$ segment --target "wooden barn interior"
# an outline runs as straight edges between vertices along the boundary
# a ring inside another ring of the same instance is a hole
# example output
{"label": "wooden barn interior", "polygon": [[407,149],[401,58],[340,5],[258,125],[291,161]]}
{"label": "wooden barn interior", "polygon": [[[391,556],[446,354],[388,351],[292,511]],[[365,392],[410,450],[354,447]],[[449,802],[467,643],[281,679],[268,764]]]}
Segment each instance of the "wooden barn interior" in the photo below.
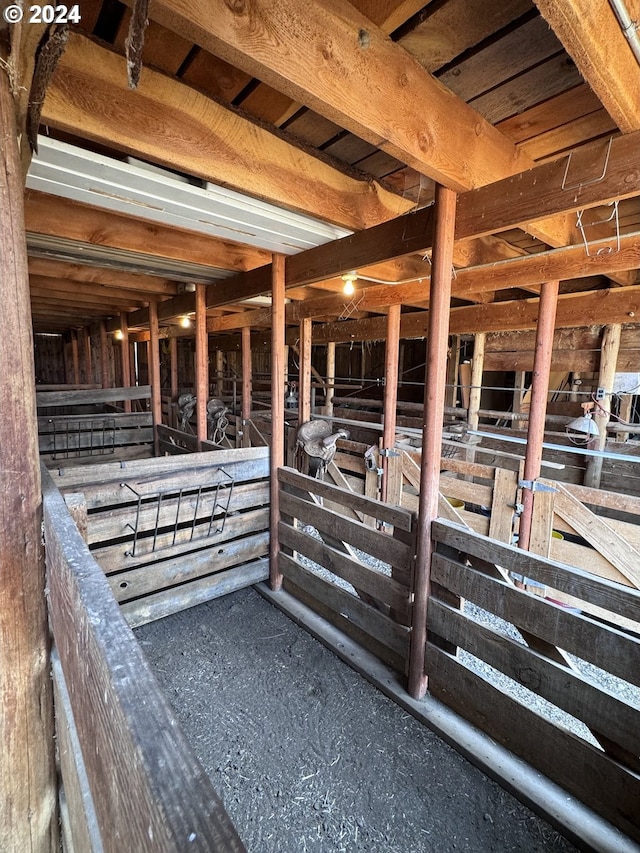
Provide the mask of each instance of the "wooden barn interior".
{"label": "wooden barn interior", "polygon": [[[71,7],[0,3],[0,204],[2,536],[0,559],[1,850],[12,851],[96,850],[243,850],[242,842],[147,668],[131,628],[251,585],[279,607],[342,632],[357,646],[362,674],[375,680],[367,660],[382,668],[381,688],[415,710],[428,701],[464,719],[583,805],[570,822],[557,803],[556,822],[583,850],[633,850],[640,841],[640,709],[638,701],[598,682],[594,668],[636,692],[640,683],[640,0],[123,0],[83,0]],[[508,695],[459,660],[462,648],[583,723],[580,737]],[[521,633],[518,641],[476,620],[467,602],[506,620]]]}

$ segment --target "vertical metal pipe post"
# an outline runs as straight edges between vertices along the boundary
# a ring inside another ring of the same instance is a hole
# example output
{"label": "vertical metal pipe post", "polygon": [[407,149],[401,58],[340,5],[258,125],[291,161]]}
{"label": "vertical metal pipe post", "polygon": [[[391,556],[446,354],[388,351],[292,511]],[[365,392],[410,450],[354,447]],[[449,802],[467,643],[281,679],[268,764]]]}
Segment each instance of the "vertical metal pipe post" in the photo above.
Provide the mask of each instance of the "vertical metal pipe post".
{"label": "vertical metal pipe post", "polygon": [[196,337],[196,389],[197,405],[196,409],[197,425],[197,437],[199,444],[207,439],[207,415],[206,408],[208,400],[209,390],[208,334],[206,324],[206,284],[196,284],[196,295],[195,329]]}
{"label": "vertical metal pipe post", "polygon": [[389,306],[387,318],[387,324],[385,358],[385,379],[383,409],[383,477],[382,492],[384,500],[388,500],[387,489],[389,470],[389,458],[387,454],[393,449],[395,442],[398,381],[398,369],[401,309],[400,303]]}
{"label": "vertical metal pipe post", "polygon": [[250,438],[248,430],[248,423],[251,417],[252,387],[252,362],[251,339],[251,328],[247,326],[242,328],[241,333],[242,361],[242,391],[241,414],[243,434],[243,446],[250,446]]}
{"label": "vertical metal pipe post", "polygon": [[153,300],[149,305],[150,338],[149,343],[149,367],[151,391],[151,404],[154,432],[154,455],[159,456],[159,439],[157,428],[162,422],[160,375],[159,334],[159,327],[157,303]]}
{"label": "vertical metal pipe post", "polygon": [[[523,479],[532,483],[540,476],[549,380],[559,285],[558,280],[542,283],[536,335],[530,405]],[[520,548],[528,550],[530,541],[534,494],[532,489],[523,487],[522,496],[523,509],[520,519],[518,544]]]}
{"label": "vertical metal pipe post", "polygon": [[270,584],[272,589],[277,591],[282,587],[283,577],[278,565],[280,548],[278,535],[279,507],[278,471],[284,464],[284,386],[285,364],[285,257],[275,253],[272,258],[272,322],[271,335],[272,369],[271,402],[272,436],[270,460]]}
{"label": "vertical metal pipe post", "polygon": [[419,523],[414,580],[414,601],[412,615],[409,667],[409,692],[415,698],[421,698],[427,690],[425,662],[427,623],[426,619],[433,545],[431,535],[431,525],[438,512],[439,478],[447,365],[448,336],[456,203],[457,193],[439,184],[436,188],[436,217],[430,286],[429,321],[423,424],[422,456],[420,484]]}
{"label": "vertical metal pipe post", "polygon": [[[131,386],[130,379],[131,371],[128,317],[126,312],[121,312],[120,319],[120,327],[122,335],[121,342],[121,379],[123,388],[127,388]],[[131,412],[131,400],[124,400],[124,411],[128,413]]]}

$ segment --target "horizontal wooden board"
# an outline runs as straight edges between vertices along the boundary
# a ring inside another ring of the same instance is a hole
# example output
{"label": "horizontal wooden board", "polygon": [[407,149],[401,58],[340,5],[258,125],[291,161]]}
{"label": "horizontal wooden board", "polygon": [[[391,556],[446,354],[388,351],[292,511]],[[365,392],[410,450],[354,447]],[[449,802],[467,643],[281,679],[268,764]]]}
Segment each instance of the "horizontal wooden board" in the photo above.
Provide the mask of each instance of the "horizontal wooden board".
{"label": "horizontal wooden board", "polygon": [[125,623],[101,570],[90,555],[47,471],[42,469],[44,516],[51,628],[71,701],[73,714],[106,853],[119,853],[123,850],[168,851],[184,847],[184,839],[193,836],[193,850],[229,849],[240,852],[244,849],[209,779],[196,759],[145,660],[141,650]]}
{"label": "horizontal wooden board", "polygon": [[279,566],[283,574],[299,587],[304,589],[314,598],[323,603],[389,648],[397,655],[405,659],[408,649],[408,629],[399,625],[386,616],[357,597],[318,576],[309,570],[302,567],[291,558],[281,552],[279,556]]}
{"label": "horizontal wooden board", "polygon": [[106,415],[98,414],[64,415],[42,416],[38,418],[38,431],[40,435],[52,432],[61,426],[71,421],[75,424],[81,424],[107,417],[114,422],[115,426],[119,429],[128,427],[151,426],[153,421],[151,412],[126,413],[116,412],[110,412]]}
{"label": "horizontal wooden board", "polygon": [[215,573],[264,556],[268,553],[269,532],[266,531],[208,547],[202,550],[119,573],[109,577],[109,583],[116,599],[120,602],[132,600],[169,587],[175,587],[204,576]]}
{"label": "horizontal wooden board", "polygon": [[458,610],[431,596],[428,608],[428,623],[429,629],[488,664],[583,722],[590,728],[602,733],[633,754],[640,755],[640,710],[591,682],[587,678],[567,668],[504,634],[478,623]]}
{"label": "horizontal wooden board", "polygon": [[280,509],[282,514],[301,519],[318,530],[362,550],[374,557],[399,568],[407,569],[410,565],[413,554],[409,546],[380,531],[375,530],[330,510],[281,491],[280,498]]}
{"label": "horizontal wooden board", "polygon": [[59,407],[63,406],[113,403],[128,400],[151,399],[151,385],[122,388],[40,392],[36,392],[36,403],[38,408],[49,407]]}
{"label": "horizontal wooden board", "polygon": [[121,605],[122,613],[128,624],[133,628],[203,603],[265,580],[269,577],[268,559],[262,558],[255,561],[192,582],[177,588],[162,591],[132,602]]}
{"label": "horizontal wooden board", "polygon": [[[208,535],[209,519],[216,503],[216,491],[204,493],[198,498],[197,494],[185,495],[180,499],[176,496],[164,498],[159,507],[157,501],[142,505],[138,516],[136,505],[132,504],[89,516],[88,533],[88,543],[92,545],[126,537],[133,542],[133,526],[138,525],[138,540],[136,551],[143,554],[149,547],[141,539],[152,537],[156,528],[162,532],[173,531],[177,516],[180,524],[187,525],[196,517],[196,532],[193,537]],[[269,484],[263,481],[235,486],[230,497],[228,513],[269,504]],[[213,527],[217,528],[221,526],[228,496],[227,492],[223,497],[218,496],[219,501],[214,514]]]}
{"label": "horizontal wooden board", "polygon": [[413,513],[398,507],[380,502],[373,499],[346,491],[323,481],[301,474],[291,468],[280,468],[278,472],[279,483],[292,486],[323,498],[327,498],[335,503],[349,506],[354,509],[374,517],[402,530],[410,531],[416,519]]}
{"label": "horizontal wooden board", "polygon": [[88,469],[93,469],[98,465],[101,458],[107,460],[104,464],[126,465],[134,461],[149,459],[153,457],[153,446],[150,444],[132,445],[116,447],[110,452],[102,454],[87,456],[71,456],[62,460],[54,457],[50,454],[42,455],[41,460],[51,471],[54,477],[69,475],[73,473],[83,472]]}
{"label": "horizontal wooden board", "polygon": [[122,466],[117,463],[107,463],[78,471],[64,470],[52,473],[56,487],[65,490],[71,485],[73,491],[78,491],[77,486],[86,484],[107,482],[118,483],[144,477],[160,477],[174,473],[180,473],[187,463],[189,470],[212,466],[223,466],[233,462],[260,459],[268,459],[268,450],[261,448],[241,448],[218,451],[214,457],[209,453],[197,453],[189,455],[188,461],[184,458],[166,457],[134,462]]}
{"label": "horizontal wooden board", "polygon": [[41,455],[56,457],[56,461],[64,460],[68,452],[72,457],[76,454],[100,456],[109,453],[110,448],[135,444],[150,444],[153,440],[153,427],[115,428],[108,424],[102,423],[100,418],[96,418],[91,426],[87,425],[79,429],[71,422],[67,430],[39,435],[39,450]]}
{"label": "horizontal wooden board", "polygon": [[432,561],[431,579],[449,590],[513,624],[517,627],[636,685],[640,685],[640,639],[612,628],[606,627],[584,616],[572,613],[563,608],[480,572],[437,554]]}
{"label": "horizontal wooden board", "polygon": [[542,558],[512,546],[508,546],[439,520],[431,527],[437,541],[442,542],[464,553],[471,554],[489,562],[497,564],[578,598],[637,621],[640,604],[640,593],[592,574],[586,570]]}
{"label": "horizontal wooden board", "polygon": [[118,571],[126,570],[163,560],[173,559],[187,553],[218,545],[240,537],[249,535],[268,529],[270,513],[269,506],[236,514],[227,518],[223,530],[219,533],[198,539],[192,538],[190,529],[177,531],[174,542],[173,532],[158,535],[156,543],[156,550],[131,556],[129,552],[130,542],[118,543],[92,549],[92,554],[103,570],[108,575]]}
{"label": "horizontal wooden board", "polygon": [[640,841],[639,812],[636,804],[640,801],[640,778],[622,767],[599,750],[572,734],[557,727],[473,673],[453,657],[428,643],[426,656],[430,693],[439,699],[588,805],[635,840]]}
{"label": "horizontal wooden board", "polygon": [[278,528],[280,544],[302,554],[319,565],[352,584],[356,590],[360,589],[399,612],[404,617],[409,616],[409,589],[396,580],[352,559],[347,555],[309,535],[288,525],[281,521]]}

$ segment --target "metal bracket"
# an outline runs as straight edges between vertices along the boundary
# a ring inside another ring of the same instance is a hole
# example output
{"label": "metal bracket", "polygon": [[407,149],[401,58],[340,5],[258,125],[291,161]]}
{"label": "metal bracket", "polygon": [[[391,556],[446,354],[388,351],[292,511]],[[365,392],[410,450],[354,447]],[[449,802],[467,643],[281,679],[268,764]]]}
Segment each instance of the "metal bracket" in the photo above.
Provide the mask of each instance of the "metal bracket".
{"label": "metal bracket", "polygon": [[547,485],[536,480],[518,480],[518,487],[524,488],[533,492],[556,492],[559,491],[555,488]]}
{"label": "metal bracket", "polygon": [[387,457],[396,457],[400,456],[400,452],[392,448],[382,448],[379,450],[380,456]]}
{"label": "metal bracket", "polygon": [[576,212],[576,226],[579,228],[585,247],[586,256],[591,257],[590,246],[585,232],[585,228],[590,228],[598,225],[607,224],[611,222],[615,222],[615,235],[610,236],[611,241],[615,240],[615,247],[611,245],[600,247],[595,254],[597,256],[607,254],[616,254],[620,252],[621,246],[619,215],[619,200],[616,200],[608,205],[612,208],[611,214],[603,219],[590,222],[585,224],[581,221],[585,210],[580,210]]}
{"label": "metal bracket", "polygon": [[606,151],[602,171],[600,175],[591,179],[573,184],[567,184],[567,179],[571,162],[574,151],[569,152],[561,186],[561,191],[577,189],[601,182],[605,177],[607,172],[610,156],[613,139],[613,137],[610,137]]}

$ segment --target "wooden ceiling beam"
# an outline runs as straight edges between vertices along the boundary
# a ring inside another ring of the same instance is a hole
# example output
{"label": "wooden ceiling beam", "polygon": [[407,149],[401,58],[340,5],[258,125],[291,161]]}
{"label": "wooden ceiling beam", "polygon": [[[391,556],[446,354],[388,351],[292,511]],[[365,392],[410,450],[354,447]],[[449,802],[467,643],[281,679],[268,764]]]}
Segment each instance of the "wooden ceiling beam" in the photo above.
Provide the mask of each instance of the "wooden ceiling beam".
{"label": "wooden ceiling beam", "polygon": [[27,232],[62,238],[89,244],[157,257],[211,266],[217,268],[241,272],[270,263],[271,253],[231,241],[222,240],[188,231],[126,216],[77,202],[27,189],[25,196],[25,219]]}
{"label": "wooden ceiling beam", "polygon": [[[175,0],[156,0],[148,11],[153,19],[301,103],[442,184],[460,191],[477,187],[522,170],[531,164],[513,144],[475,111],[429,75],[407,51],[390,40],[381,29],[351,5],[316,2],[301,4],[296,0],[280,0],[277,4],[253,0],[250,15],[245,5],[229,4],[221,0],[195,0],[188,4]],[[429,111],[416,110],[416,104],[429,104]]]}
{"label": "wooden ceiling beam", "polygon": [[78,282],[65,279],[57,279],[44,276],[35,275],[30,277],[30,290],[32,294],[37,293],[52,297],[66,295],[91,298],[97,302],[101,301],[108,302],[123,302],[132,307],[142,307],[148,300],[148,295],[140,292],[123,288],[105,287],[99,284]]}
{"label": "wooden ceiling beam", "polygon": [[582,75],[623,133],[640,130],[640,76],[637,63],[613,10],[608,2],[594,2],[590,0],[533,0],[541,13],[555,32]]}
{"label": "wooden ceiling beam", "polygon": [[155,276],[117,271],[106,267],[99,267],[82,264],[52,260],[48,258],[33,257],[29,259],[29,272],[31,280],[35,277],[51,279],[51,285],[57,279],[97,286],[98,291],[102,288],[109,290],[116,288],[121,291],[128,290],[139,299],[141,294],[146,292],[168,297],[177,295],[178,289],[177,284]]}
{"label": "wooden ceiling beam", "polygon": [[406,211],[412,204],[373,182],[348,175],[243,116],[179,82],[149,68],[145,68],[138,89],[127,89],[126,59],[77,33],[73,33],[47,92],[42,113],[43,122],[55,128],[110,145],[114,148],[203,179],[234,188],[339,225],[358,230]]}
{"label": "wooden ceiling beam", "polygon": [[[634,287],[569,294],[559,297],[556,318],[556,329],[632,322],[640,316],[640,288]],[[527,330],[536,328],[539,306],[539,298],[452,308],[450,314],[450,334]],[[313,344],[372,340],[384,340],[386,333],[386,318],[369,318],[364,320],[344,321],[313,326]],[[428,331],[428,310],[401,315],[401,338],[425,337]]]}

